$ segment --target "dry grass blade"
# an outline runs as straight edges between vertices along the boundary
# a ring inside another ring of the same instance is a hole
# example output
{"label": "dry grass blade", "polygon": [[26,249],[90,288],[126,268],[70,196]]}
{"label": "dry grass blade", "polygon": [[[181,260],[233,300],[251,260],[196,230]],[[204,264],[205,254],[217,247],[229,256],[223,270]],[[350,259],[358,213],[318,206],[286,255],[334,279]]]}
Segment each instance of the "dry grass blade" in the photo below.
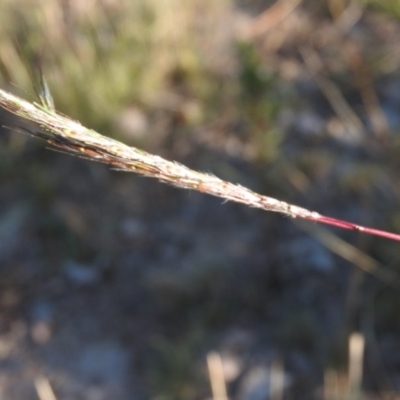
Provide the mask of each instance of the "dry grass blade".
{"label": "dry grass blade", "polygon": [[224,375],[222,362],[220,354],[217,352],[211,352],[207,354],[207,363],[210,379],[211,386],[213,395],[213,400],[228,400],[226,385]]}
{"label": "dry grass blade", "polygon": [[396,289],[400,290],[400,278],[395,272],[387,268],[386,268],[373,258],[363,252],[321,226],[311,226],[301,221],[296,222],[296,224],[300,228],[304,230],[314,237],[327,248],[331,251],[354,265],[363,271],[373,276],[388,285]]}
{"label": "dry grass blade", "polygon": [[340,90],[333,82],[323,75],[323,63],[318,53],[308,46],[304,46],[299,50],[305,63],[320,89],[333,108],[345,127],[349,134],[355,137],[361,137],[364,130],[362,122],[360,119],[352,109],[348,103]]}
{"label": "dry grass blade", "polygon": [[195,171],[175,162],[169,161],[157,156],[127,145],[86,128],[79,123],[59,114],[45,104],[41,105],[30,103],[0,89],[0,106],[9,111],[35,124],[40,128],[41,132],[30,132],[35,136],[44,139],[57,148],[69,153],[86,157],[90,159],[108,164],[125,171],[132,171],[147,177],[151,177],[180,188],[192,189],[228,200],[245,204],[249,206],[279,213],[295,218],[300,218],[335,226],[345,229],[355,230],[400,241],[400,235],[365,227],[348,222],[324,216],[318,213],[269,197],[261,195],[239,185],[224,181],[212,175]]}
{"label": "dry grass blade", "polygon": [[362,381],[363,371],[363,364],[365,348],[365,340],[364,336],[360,333],[355,332],[350,335],[349,342],[349,374],[348,397],[349,399],[360,398]]}
{"label": "dry grass blade", "polygon": [[43,376],[39,376],[34,381],[37,394],[40,400],[57,400],[57,399],[51,386],[50,383],[47,378]]}

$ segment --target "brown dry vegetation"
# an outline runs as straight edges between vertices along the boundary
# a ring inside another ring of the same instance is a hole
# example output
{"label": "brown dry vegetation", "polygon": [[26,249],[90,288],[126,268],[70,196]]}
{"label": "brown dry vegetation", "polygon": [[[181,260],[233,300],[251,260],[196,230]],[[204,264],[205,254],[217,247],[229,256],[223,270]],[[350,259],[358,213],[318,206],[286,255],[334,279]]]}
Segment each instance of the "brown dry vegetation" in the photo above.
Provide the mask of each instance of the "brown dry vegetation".
{"label": "brown dry vegetation", "polygon": [[[229,398],[255,400],[265,398],[284,399],[363,399],[396,398],[399,391],[400,355],[399,292],[361,271],[369,265],[399,274],[399,244],[385,240],[294,225],[289,219],[171,188],[131,175],[110,171],[107,167],[46,150],[40,142],[16,132],[3,131],[0,138],[0,394],[8,399],[50,399],[49,387],[58,399],[207,399],[221,382],[218,365],[222,365]],[[77,1],[3,0],[0,4],[0,77],[2,88],[33,100],[32,77],[38,66],[42,67],[59,111],[106,135],[278,198],[333,216],[400,232],[399,196],[400,60],[400,7],[397,1],[296,0],[264,1],[193,0]],[[352,364],[347,360],[350,333],[360,331],[365,342],[365,355],[358,335],[352,337]],[[13,124],[11,115],[1,115],[5,125]],[[363,364],[362,383],[356,367]]]}

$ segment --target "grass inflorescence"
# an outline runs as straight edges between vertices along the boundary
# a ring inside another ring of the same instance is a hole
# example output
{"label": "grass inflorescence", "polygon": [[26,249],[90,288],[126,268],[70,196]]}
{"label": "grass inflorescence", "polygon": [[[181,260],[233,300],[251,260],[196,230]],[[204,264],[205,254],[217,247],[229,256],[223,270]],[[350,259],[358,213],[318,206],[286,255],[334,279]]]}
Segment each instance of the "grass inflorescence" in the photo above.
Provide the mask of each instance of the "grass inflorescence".
{"label": "grass inflorescence", "polygon": [[316,212],[269,197],[261,195],[239,185],[224,181],[213,175],[194,171],[181,164],[167,160],[134,147],[130,147],[114,139],[109,138],[83,126],[78,122],[56,112],[48,101],[42,100],[42,104],[30,103],[5,91],[0,90],[0,106],[13,113],[33,123],[39,127],[41,131],[28,131],[35,136],[46,140],[54,147],[71,154],[85,157],[92,160],[102,162],[124,171],[132,171],[147,177],[151,177],[180,188],[195,190],[228,200],[245,204],[249,206],[279,213],[295,218],[300,218],[335,226],[345,229],[354,230],[395,240],[400,241],[400,235],[361,226],[353,223],[324,216]]}

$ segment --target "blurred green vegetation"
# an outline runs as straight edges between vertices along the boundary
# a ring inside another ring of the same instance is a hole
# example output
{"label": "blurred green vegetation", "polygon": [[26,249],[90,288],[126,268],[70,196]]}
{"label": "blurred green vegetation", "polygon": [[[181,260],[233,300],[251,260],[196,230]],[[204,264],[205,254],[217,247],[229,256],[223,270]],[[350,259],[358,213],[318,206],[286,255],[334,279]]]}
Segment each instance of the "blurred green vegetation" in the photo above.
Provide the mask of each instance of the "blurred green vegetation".
{"label": "blurred green vegetation", "polygon": [[147,377],[155,395],[154,400],[190,400],[199,398],[200,392],[206,394],[208,390],[204,390],[204,386],[208,385],[205,374],[201,374],[201,369],[194,365],[193,360],[199,357],[203,345],[206,338],[204,329],[199,326],[191,328],[190,332],[186,332],[177,340],[172,340],[162,337],[154,337],[152,341],[152,345],[155,355],[152,362],[153,364],[148,365],[148,373]]}
{"label": "blurred green vegetation", "polygon": [[[0,3],[0,12],[2,16],[0,51],[0,71],[5,83],[11,82],[24,90],[32,86],[31,75],[38,66],[42,67],[58,109],[96,129],[114,134],[109,130],[121,110],[133,103],[147,109],[154,107],[169,110],[175,101],[170,85],[181,85],[184,92],[201,100],[212,96],[219,88],[206,77],[210,74],[205,65],[206,52],[215,32],[219,14],[224,13],[229,5],[227,1],[216,2],[206,1],[193,3],[180,0],[158,1],[114,1],[105,3],[72,1],[68,2],[29,0],[22,3],[7,0]],[[197,13],[202,13],[203,17],[200,21]]]}
{"label": "blurred green vegetation", "polygon": [[[126,134],[124,139],[129,143],[144,146],[157,141],[157,137],[171,137],[194,127],[217,120],[221,117],[235,120],[240,113],[246,132],[244,140],[253,144],[256,150],[255,159],[268,162],[277,158],[283,134],[274,124],[282,104],[280,93],[281,80],[276,70],[265,65],[255,45],[238,40],[230,21],[233,5],[229,0],[215,2],[211,0],[199,1],[170,0],[166,1],[113,1],[105,3],[91,3],[30,0],[22,7],[19,2],[7,0],[0,4],[0,11],[4,21],[0,26],[0,77],[5,85],[14,84],[19,95],[35,100],[32,86],[37,84],[39,69],[43,72],[58,110],[80,121],[85,125],[110,136],[120,136],[124,126],[139,124],[139,134]],[[160,123],[164,131],[156,132]]]}
{"label": "blurred green vegetation", "polygon": [[383,11],[387,14],[391,16],[396,18],[400,18],[400,2],[397,0],[363,0],[364,4],[366,4],[378,10]]}

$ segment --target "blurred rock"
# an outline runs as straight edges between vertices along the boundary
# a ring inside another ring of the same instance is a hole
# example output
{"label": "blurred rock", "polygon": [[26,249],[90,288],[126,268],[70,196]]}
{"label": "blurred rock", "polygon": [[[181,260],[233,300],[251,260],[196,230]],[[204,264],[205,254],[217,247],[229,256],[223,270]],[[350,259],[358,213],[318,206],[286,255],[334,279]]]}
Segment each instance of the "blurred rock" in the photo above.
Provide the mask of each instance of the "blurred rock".
{"label": "blurred rock", "polygon": [[65,277],[72,283],[77,286],[92,286],[96,284],[100,281],[101,275],[100,270],[95,267],[86,265],[69,260],[65,264],[63,270]]}
{"label": "blurred rock", "polygon": [[334,264],[332,253],[311,237],[303,236],[293,240],[289,243],[282,244],[280,250],[282,257],[287,259],[289,263],[286,263],[292,271],[307,272],[313,272],[328,273],[332,271],[335,265]]}
{"label": "blurred rock", "polygon": [[128,375],[129,365],[129,354],[127,350],[115,343],[111,342],[105,342],[103,343],[97,343],[85,347],[78,362],[78,368],[83,375],[87,378],[94,381],[107,382],[117,382],[122,383]]}
{"label": "blurred rock", "polygon": [[282,390],[283,392],[290,384],[290,376],[282,370],[283,376],[275,375],[276,371],[273,371],[269,368],[262,366],[256,366],[249,371],[244,377],[240,387],[238,399],[241,400],[269,400],[280,399],[283,397],[283,393],[274,393],[273,383],[270,379],[282,379]]}
{"label": "blurred rock", "polygon": [[48,302],[42,301],[38,301],[32,305],[30,312],[30,316],[32,321],[30,329],[30,333],[33,341],[39,344],[44,344],[51,338],[52,334],[52,322],[54,314],[54,307]]}
{"label": "blurred rock", "polygon": [[13,252],[20,248],[21,243],[21,239],[20,237],[22,229],[27,219],[30,210],[28,204],[25,202],[20,202],[4,212],[0,216],[0,262],[5,260],[12,255]]}
{"label": "blurred rock", "polygon": [[128,218],[126,219],[125,219],[121,222],[120,227],[121,232],[125,237],[134,239],[142,237],[146,231],[147,226],[146,226],[144,222],[137,218]]}

